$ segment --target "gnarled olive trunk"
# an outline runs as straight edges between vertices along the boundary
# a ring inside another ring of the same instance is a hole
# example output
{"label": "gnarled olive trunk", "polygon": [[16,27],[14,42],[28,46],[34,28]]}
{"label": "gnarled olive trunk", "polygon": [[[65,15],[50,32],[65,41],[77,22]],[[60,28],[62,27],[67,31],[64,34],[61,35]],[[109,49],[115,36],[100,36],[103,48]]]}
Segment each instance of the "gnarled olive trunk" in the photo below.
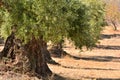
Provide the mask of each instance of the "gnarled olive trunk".
{"label": "gnarled olive trunk", "polygon": [[25,48],[29,54],[28,53],[28,57],[30,61],[32,70],[35,70],[35,72],[43,76],[44,77],[51,75],[52,73],[48,67],[46,63],[44,55],[43,55],[45,51],[44,43],[42,38],[36,39],[33,37],[31,41],[27,43],[29,44],[25,45]]}
{"label": "gnarled olive trunk", "polygon": [[31,72],[31,71],[36,73],[40,76],[43,77],[47,77],[51,75],[52,73],[47,64],[46,63],[44,55],[43,55],[46,49],[45,50],[45,45],[42,38],[36,39],[33,37],[32,38],[26,45],[21,46],[19,42],[18,43],[16,38],[15,40],[15,36],[13,32],[7,39],[3,50],[2,50],[0,54],[1,60],[4,60],[1,58],[5,57],[10,59],[13,60],[9,63],[13,64],[11,65],[17,68],[17,70],[24,72],[24,73]]}
{"label": "gnarled olive trunk", "polygon": [[5,45],[3,49],[0,54],[0,58],[5,57],[9,57],[14,58],[13,54],[14,48],[15,43],[14,45],[15,36],[14,33],[11,33],[10,37],[9,35],[8,38],[6,40]]}
{"label": "gnarled olive trunk", "polygon": [[53,64],[57,64],[56,63],[51,57],[50,53],[47,48],[47,43],[46,42],[42,40],[43,48],[43,54],[45,59],[47,63]]}

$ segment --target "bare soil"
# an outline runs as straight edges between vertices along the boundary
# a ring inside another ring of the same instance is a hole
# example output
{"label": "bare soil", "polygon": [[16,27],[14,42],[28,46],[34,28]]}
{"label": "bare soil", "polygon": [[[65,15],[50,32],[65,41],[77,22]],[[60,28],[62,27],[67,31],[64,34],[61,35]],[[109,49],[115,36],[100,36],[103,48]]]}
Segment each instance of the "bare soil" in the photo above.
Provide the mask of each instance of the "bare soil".
{"label": "bare soil", "polygon": [[[88,50],[83,49],[83,51],[79,50],[80,49],[75,49],[74,45],[67,41],[65,46],[64,49],[67,52],[71,55],[74,57],[65,56],[67,57],[61,58],[53,58],[56,62],[60,64],[61,65],[56,65],[48,64],[50,69],[51,69],[54,74],[56,74],[56,78],[55,80],[120,80],[120,30],[116,31],[115,31],[110,27],[105,27],[105,30],[102,31],[101,39],[99,44],[91,50],[87,51]],[[17,74],[17,73],[13,75],[13,73],[8,71],[6,72],[0,71],[0,80],[39,80],[38,78],[34,77],[28,77],[27,75],[23,75]],[[2,47],[1,45],[0,50],[2,50],[3,46]],[[50,78],[50,80],[54,80],[53,78]]]}
{"label": "bare soil", "polygon": [[102,33],[101,37],[100,44],[92,50],[86,51],[85,49],[82,53],[79,49],[75,49],[68,41],[66,47],[63,49],[65,50],[70,54],[77,57],[72,58],[68,57],[66,57],[61,59],[59,58],[53,58],[55,61],[61,64],[61,66],[51,65],[49,65],[50,69],[55,73],[61,76],[66,77],[73,80],[120,80],[120,31],[115,31],[110,27],[106,27],[104,31]]}

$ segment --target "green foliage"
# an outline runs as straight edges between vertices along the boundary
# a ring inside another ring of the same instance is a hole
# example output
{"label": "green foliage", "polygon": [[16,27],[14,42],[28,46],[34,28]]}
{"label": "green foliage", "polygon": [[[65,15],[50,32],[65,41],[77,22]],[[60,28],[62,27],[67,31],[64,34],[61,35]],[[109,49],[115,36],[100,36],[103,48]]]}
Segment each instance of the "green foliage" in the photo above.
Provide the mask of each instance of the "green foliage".
{"label": "green foliage", "polygon": [[10,29],[11,24],[11,20],[8,12],[3,8],[4,9],[0,9],[0,32],[1,34],[0,35],[3,36],[5,37],[3,38],[7,38],[8,34],[9,36],[11,32],[11,27]]}
{"label": "green foliage", "polygon": [[[32,36],[35,36],[37,39],[39,36],[43,36],[44,40],[47,41],[51,41],[55,43],[66,37],[67,37],[73,41],[77,47],[82,48],[82,46],[86,46],[89,48],[92,46],[94,46],[98,39],[101,29],[101,25],[103,21],[103,19],[104,7],[102,2],[97,0],[53,0],[50,1],[46,0],[2,0],[4,4],[1,8],[0,13],[4,13],[4,15],[2,17],[3,21],[1,25],[1,35],[6,34],[4,35],[9,35],[13,26],[16,27],[16,36],[26,42],[30,40]],[[5,11],[4,9],[5,7]]]}
{"label": "green foliage", "polygon": [[[69,36],[70,38],[73,42],[74,42],[77,47],[82,48],[82,46],[86,46],[88,48],[92,48],[98,40],[99,38],[100,32],[102,28],[101,26],[103,25],[104,17],[104,3],[100,2],[102,1],[94,0],[80,0],[75,3],[73,4],[71,9],[73,13],[76,17],[75,16],[74,21],[71,17],[69,20],[69,23],[72,25],[70,25],[72,29],[69,32],[68,38]],[[78,2],[82,4],[75,4],[77,3],[78,3]]]}

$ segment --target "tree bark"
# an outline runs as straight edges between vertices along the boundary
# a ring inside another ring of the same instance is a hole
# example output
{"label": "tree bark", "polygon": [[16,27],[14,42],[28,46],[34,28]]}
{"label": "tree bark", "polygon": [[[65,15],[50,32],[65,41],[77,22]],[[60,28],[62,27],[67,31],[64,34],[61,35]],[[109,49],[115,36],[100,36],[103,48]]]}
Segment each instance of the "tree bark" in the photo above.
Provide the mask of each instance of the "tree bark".
{"label": "tree bark", "polygon": [[49,51],[51,55],[51,56],[56,57],[61,57],[59,58],[66,56],[67,54],[63,49],[63,44],[62,46],[63,42],[61,41],[55,45],[53,45],[51,49]]}
{"label": "tree bark", "polygon": [[0,58],[5,57],[9,57],[14,58],[13,53],[14,49],[13,48],[15,44],[14,45],[14,40],[15,38],[14,33],[11,33],[10,37],[9,35],[8,38],[6,40],[5,45],[3,49],[0,54]]}
{"label": "tree bark", "polygon": [[41,77],[47,77],[51,75],[52,73],[47,64],[45,60],[45,56],[44,58],[45,55],[42,54],[44,54],[46,49],[45,46],[45,45],[42,38],[36,39],[34,38],[36,37],[32,37],[32,39],[26,44],[22,46],[18,45],[18,43],[16,41],[14,33],[12,33],[7,39],[3,49],[0,54],[1,59],[1,61],[3,57],[6,57],[11,59],[12,60],[11,64],[12,62],[12,66],[18,67],[20,69],[16,69],[25,73],[30,72],[31,72],[31,71],[37,74]]}
{"label": "tree bark", "polygon": [[43,54],[47,63],[53,64],[57,64],[51,57],[50,53],[47,48],[47,43],[46,42],[42,40],[43,44],[43,50],[44,48],[43,52],[44,50]]}
{"label": "tree bark", "polygon": [[118,30],[116,25],[115,21],[111,21],[113,25],[115,31]]}
{"label": "tree bark", "polygon": [[52,74],[51,70],[49,69],[46,63],[44,55],[43,55],[45,51],[44,43],[42,38],[39,38],[38,40],[33,37],[31,41],[25,46],[25,48],[27,51],[28,53],[29,51],[28,57],[30,61],[32,70],[36,70],[34,71],[44,77],[48,76]]}

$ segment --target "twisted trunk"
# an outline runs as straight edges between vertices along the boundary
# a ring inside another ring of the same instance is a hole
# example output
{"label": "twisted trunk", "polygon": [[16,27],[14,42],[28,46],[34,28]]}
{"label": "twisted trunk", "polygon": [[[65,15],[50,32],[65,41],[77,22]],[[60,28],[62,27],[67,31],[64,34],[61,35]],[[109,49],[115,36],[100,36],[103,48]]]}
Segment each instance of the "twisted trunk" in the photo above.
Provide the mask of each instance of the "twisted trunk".
{"label": "twisted trunk", "polygon": [[17,72],[22,71],[23,74],[23,72],[26,73],[31,72],[31,71],[35,73],[41,77],[47,77],[51,75],[52,73],[47,64],[44,56],[46,55],[42,55],[45,53],[45,49],[46,51],[45,45],[42,38],[36,39],[33,37],[32,36],[32,40],[30,40],[27,44],[22,46],[20,44],[19,46],[20,42],[16,42],[15,36],[13,32],[7,39],[3,50],[1,51],[0,56],[2,62],[3,59],[1,58],[5,57],[8,58],[12,60],[10,63],[12,63],[12,66],[17,67]]}
{"label": "twisted trunk", "polygon": [[48,50],[47,49],[47,43],[46,42],[42,40],[43,48],[44,49],[43,52],[44,57],[47,63],[53,64],[57,64],[51,57],[51,56]]}
{"label": "twisted trunk", "polygon": [[13,51],[14,51],[14,47],[15,43],[14,45],[15,36],[14,33],[11,33],[10,37],[9,35],[8,38],[6,40],[5,45],[3,49],[0,54],[0,58],[5,57],[9,57],[14,58]]}
{"label": "twisted trunk", "polygon": [[32,70],[36,70],[34,71],[44,77],[51,75],[52,73],[48,67],[46,63],[44,55],[43,55],[45,51],[45,48],[44,43],[42,38],[36,39],[33,37],[31,41],[26,45],[25,46],[26,51],[29,53],[28,56],[28,57],[30,61]]}

